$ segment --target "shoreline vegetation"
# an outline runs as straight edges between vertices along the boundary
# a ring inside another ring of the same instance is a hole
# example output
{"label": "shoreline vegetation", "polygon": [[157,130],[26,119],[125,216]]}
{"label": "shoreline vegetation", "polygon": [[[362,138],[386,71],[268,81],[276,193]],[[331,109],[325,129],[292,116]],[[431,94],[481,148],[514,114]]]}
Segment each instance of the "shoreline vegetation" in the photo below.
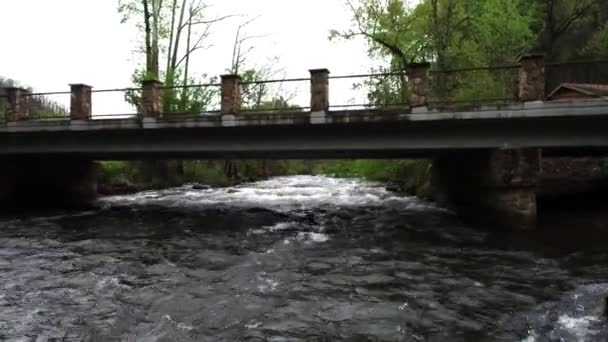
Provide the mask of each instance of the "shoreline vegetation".
{"label": "shoreline vegetation", "polygon": [[251,160],[226,161],[221,160],[211,161],[100,161],[100,173],[98,191],[100,195],[114,195],[179,186],[186,184],[198,184],[211,187],[224,187],[262,180],[270,177],[296,175],[322,175],[340,178],[358,178],[386,183],[390,190],[417,196],[428,199],[430,184],[430,161],[426,160],[290,160],[283,161]]}

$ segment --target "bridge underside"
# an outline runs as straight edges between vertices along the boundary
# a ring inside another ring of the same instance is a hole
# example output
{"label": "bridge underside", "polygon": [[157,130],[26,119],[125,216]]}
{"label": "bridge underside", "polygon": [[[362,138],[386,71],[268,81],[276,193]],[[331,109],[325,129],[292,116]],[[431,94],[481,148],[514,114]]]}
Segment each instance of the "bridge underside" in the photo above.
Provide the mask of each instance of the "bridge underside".
{"label": "bridge underside", "polygon": [[544,156],[574,156],[608,154],[608,116],[578,116],[576,117],[488,119],[472,120],[406,121],[312,125],[288,125],[146,129],[77,131],[37,131],[0,134],[0,158],[63,158],[97,160],[141,159],[152,158],[163,159],[265,158],[272,159],[372,158],[425,158],[471,150],[494,149],[542,148]]}

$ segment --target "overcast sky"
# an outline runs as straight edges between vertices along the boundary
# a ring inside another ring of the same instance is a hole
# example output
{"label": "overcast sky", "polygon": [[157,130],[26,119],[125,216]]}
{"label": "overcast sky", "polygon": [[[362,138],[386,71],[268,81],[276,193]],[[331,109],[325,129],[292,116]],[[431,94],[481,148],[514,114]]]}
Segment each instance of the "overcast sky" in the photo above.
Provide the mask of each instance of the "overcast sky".
{"label": "overcast sky", "polygon": [[[15,79],[41,92],[67,90],[68,83],[87,83],[99,89],[130,86],[130,76],[142,57],[133,53],[140,38],[132,24],[121,24],[116,0],[2,0],[0,4],[0,21],[2,29],[2,52],[0,56],[0,75]],[[364,42],[328,42],[329,30],[348,27],[350,15],[342,0],[209,0],[214,15],[242,14],[250,18],[260,17],[246,29],[248,34],[264,36],[254,41],[255,49],[249,54],[252,65],[263,65],[273,57],[280,58],[276,68],[284,70],[287,77],[306,77],[310,68],[329,68],[333,74],[343,74],[363,72],[370,70]],[[195,73],[221,74],[230,66],[232,45],[238,24],[246,19],[233,18],[214,26],[210,43],[214,46],[197,54],[192,68]]]}

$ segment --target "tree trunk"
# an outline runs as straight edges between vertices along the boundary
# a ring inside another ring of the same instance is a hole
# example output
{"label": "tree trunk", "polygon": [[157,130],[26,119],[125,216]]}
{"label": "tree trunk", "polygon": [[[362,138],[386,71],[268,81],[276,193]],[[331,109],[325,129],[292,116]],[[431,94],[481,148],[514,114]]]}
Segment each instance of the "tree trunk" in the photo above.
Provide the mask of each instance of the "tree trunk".
{"label": "tree trunk", "polygon": [[150,21],[151,19],[151,15],[148,0],[142,0],[142,2],[144,9],[145,38],[146,67],[146,77],[148,78],[152,76],[153,70],[152,54],[152,50],[151,35],[152,37]]}
{"label": "tree trunk", "polygon": [[152,59],[151,63],[152,69],[152,78],[158,79],[160,74],[159,69],[159,35],[160,15],[162,4],[162,0],[152,0],[153,15],[152,17],[153,21],[152,32]]}
{"label": "tree trunk", "polygon": [[[186,51],[184,71],[183,80],[183,84],[185,87],[188,83],[189,72],[190,52],[191,46],[192,24],[193,9],[191,6],[190,11],[190,17],[187,26],[187,32]],[[187,88],[182,88],[181,100],[182,106],[181,110],[184,111],[188,100],[188,92]]]}
{"label": "tree trunk", "polygon": [[174,70],[171,69],[171,52],[173,49],[175,30],[176,15],[177,3],[178,0],[173,0],[172,6],[171,17],[171,27],[170,31],[169,42],[166,65],[166,70],[167,76],[165,82],[166,86],[172,86],[174,83]]}
{"label": "tree trunk", "polygon": [[171,65],[170,69],[175,70],[177,66],[179,49],[179,45],[181,38],[181,36],[184,26],[183,24],[186,7],[186,0],[182,0],[182,6],[180,12],[180,17],[178,22],[176,34],[175,39],[175,43],[173,47],[173,50],[171,58]]}

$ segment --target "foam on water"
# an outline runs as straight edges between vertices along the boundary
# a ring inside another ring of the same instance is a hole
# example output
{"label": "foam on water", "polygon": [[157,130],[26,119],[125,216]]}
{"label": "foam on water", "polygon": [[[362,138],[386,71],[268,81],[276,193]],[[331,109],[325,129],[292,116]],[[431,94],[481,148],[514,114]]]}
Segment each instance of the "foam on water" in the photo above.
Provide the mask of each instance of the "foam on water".
{"label": "foam on water", "polygon": [[527,338],[522,341],[529,342],[550,340],[573,341],[582,342],[599,340],[608,333],[608,322],[604,314],[604,299],[608,294],[608,284],[598,283],[599,284],[583,285],[578,287],[561,297],[561,299],[553,303],[545,303],[534,312],[526,315],[532,328]]}
{"label": "foam on water", "polygon": [[327,234],[310,232],[299,232],[296,238],[301,241],[308,241],[318,243],[326,242],[329,240],[329,236]]}
{"label": "foam on water", "polygon": [[418,207],[422,209],[431,207],[431,205],[419,201],[412,197],[399,197],[386,190],[382,184],[348,179],[337,179],[321,176],[299,176],[295,177],[279,177],[255,183],[246,184],[232,188],[225,188],[202,190],[190,190],[188,187],[157,191],[150,191],[132,195],[107,197],[100,201],[104,204],[135,204],[140,205],[151,204],[177,207],[188,206],[209,206],[229,203],[233,206],[270,208],[274,210],[288,211],[300,209],[321,208],[329,206],[346,206],[351,207],[389,205]]}
{"label": "foam on water", "polygon": [[571,317],[567,315],[560,315],[558,322],[562,327],[575,336],[580,340],[584,340],[588,335],[594,331],[590,329],[591,324],[599,322],[599,318],[594,316],[575,317]]}

